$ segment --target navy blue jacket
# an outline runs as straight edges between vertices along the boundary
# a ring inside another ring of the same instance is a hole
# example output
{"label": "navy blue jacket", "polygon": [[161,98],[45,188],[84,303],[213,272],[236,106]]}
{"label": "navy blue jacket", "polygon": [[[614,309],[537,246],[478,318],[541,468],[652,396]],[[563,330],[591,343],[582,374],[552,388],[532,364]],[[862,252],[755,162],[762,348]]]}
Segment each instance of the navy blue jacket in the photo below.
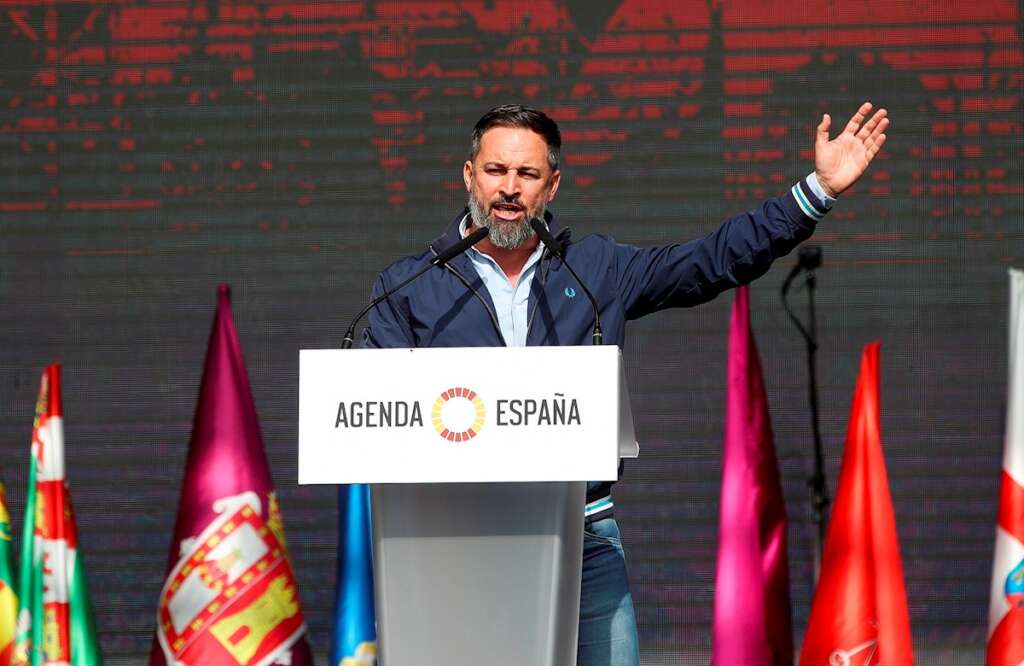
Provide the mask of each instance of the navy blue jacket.
{"label": "navy blue jacket", "polygon": [[[803,180],[783,196],[767,200],[758,208],[727,220],[715,231],[689,243],[643,248],[620,244],[607,236],[589,235],[574,243],[569,232],[548,213],[549,230],[565,244],[566,259],[592,291],[599,306],[605,344],[623,345],[626,321],[669,307],[688,307],[707,302],[729,288],[745,284],[764,274],[774,260],[788,253],[814,231],[814,220],[804,214],[794,195],[795,188],[801,188],[808,201],[818,202]],[[377,348],[506,346],[489,293],[466,254],[454,258],[445,268],[430,271],[372,310],[362,345]],[[583,295],[567,297],[580,288],[560,260],[545,250],[539,260],[528,301],[528,345],[590,345],[593,323],[593,310]],[[425,265],[434,255],[460,240],[459,225],[466,212],[461,213],[424,253],[398,260],[383,271],[373,287],[374,299]],[[588,488],[588,503],[608,495],[611,483],[592,483]]]}

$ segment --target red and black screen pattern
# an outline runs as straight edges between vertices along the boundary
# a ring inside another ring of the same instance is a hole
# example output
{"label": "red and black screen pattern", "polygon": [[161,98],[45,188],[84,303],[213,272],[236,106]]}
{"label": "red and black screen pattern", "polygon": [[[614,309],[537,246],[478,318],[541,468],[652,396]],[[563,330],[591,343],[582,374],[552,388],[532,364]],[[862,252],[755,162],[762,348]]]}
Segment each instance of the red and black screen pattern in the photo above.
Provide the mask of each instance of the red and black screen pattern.
{"label": "red and black screen pattern", "polygon": [[[64,363],[68,470],[105,651],[114,662],[139,663],[151,639],[217,283],[229,281],[314,646],[325,653],[331,615],[336,521],[333,489],[296,487],[297,349],[337,346],[350,315],[365,301],[373,276],[392,259],[423,247],[465,203],[460,174],[473,122],[494,104],[520,102],[541,107],[562,125],[564,185],[552,209],[580,235],[597,231],[643,245],[703,236],[723,217],[781,192],[812,169],[813,130],[825,111],[837,130],[864,98],[888,108],[893,120],[889,142],[866,176],[821,225],[814,239],[825,250],[816,293],[823,434],[830,481],[835,483],[860,346],[882,340],[883,433],[920,663],[978,663],[983,650],[1005,402],[1007,267],[1024,264],[1022,158],[1022,23],[1020,2],[557,1],[383,2],[61,2],[0,2],[0,456],[16,531],[20,529],[33,400],[43,365]],[[645,660],[705,663],[709,656],[724,400],[728,295],[696,310],[658,314],[635,323],[625,348],[643,456],[628,467],[616,495],[638,609]],[[794,625],[802,633],[809,609],[813,535],[804,480],[812,465],[803,349],[779,305],[778,289],[793,260],[788,258],[754,286],[752,300],[789,511]],[[790,297],[803,312],[808,294],[798,287]]]}

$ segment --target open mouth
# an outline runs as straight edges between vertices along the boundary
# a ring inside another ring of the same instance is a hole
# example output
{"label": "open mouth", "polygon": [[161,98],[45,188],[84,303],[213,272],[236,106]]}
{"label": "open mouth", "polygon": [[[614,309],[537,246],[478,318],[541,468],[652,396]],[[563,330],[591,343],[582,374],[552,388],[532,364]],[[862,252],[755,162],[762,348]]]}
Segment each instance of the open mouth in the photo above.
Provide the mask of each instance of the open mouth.
{"label": "open mouth", "polygon": [[491,209],[492,215],[500,219],[510,221],[518,219],[523,216],[525,208],[519,204],[504,202],[492,204]]}

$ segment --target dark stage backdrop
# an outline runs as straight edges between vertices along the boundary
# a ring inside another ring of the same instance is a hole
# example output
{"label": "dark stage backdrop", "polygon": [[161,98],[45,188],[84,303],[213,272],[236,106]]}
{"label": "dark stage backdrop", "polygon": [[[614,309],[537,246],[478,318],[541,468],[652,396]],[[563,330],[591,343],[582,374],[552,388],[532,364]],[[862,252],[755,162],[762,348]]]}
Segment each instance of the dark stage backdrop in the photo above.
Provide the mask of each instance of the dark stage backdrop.
{"label": "dark stage backdrop", "polygon": [[[861,346],[882,340],[883,432],[920,664],[982,663],[1005,405],[1007,267],[1024,264],[1021,3],[1007,0],[825,2],[600,0],[512,2],[1,1],[0,14],[0,462],[17,534],[21,527],[33,403],[43,365],[63,362],[68,471],[104,649],[111,663],[141,663],[149,648],[218,281],[229,282],[313,643],[322,656],[328,644],[336,536],[334,489],[296,486],[297,350],[338,346],[350,314],[365,302],[375,273],[398,256],[422,249],[465,202],[460,172],[473,122],[492,105],[515,101],[540,106],[561,123],[565,144],[563,186],[553,210],[579,234],[601,232],[638,245],[662,243],[705,235],[723,216],[781,192],[812,169],[812,130],[826,109],[841,126],[863,98],[889,108],[893,121],[889,142],[853,195],[844,197],[813,239],[825,249],[819,276],[820,374],[827,469],[833,492]],[[729,295],[698,309],[658,314],[632,324],[625,352],[643,452],[617,487],[616,502],[629,557],[645,663],[707,663],[710,653]],[[805,481],[812,465],[802,346],[779,306],[778,288],[794,260],[786,258],[752,288],[753,320],[763,357],[789,514],[794,625],[799,640],[809,612],[812,540]]]}

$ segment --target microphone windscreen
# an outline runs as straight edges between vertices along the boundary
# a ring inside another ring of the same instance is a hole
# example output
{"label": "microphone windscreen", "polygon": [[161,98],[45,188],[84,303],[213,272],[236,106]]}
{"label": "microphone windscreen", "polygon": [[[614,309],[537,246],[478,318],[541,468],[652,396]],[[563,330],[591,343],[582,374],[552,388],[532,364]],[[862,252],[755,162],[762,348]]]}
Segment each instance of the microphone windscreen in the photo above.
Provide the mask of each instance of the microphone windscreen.
{"label": "microphone windscreen", "polygon": [[455,257],[466,251],[468,248],[482,240],[489,234],[489,230],[485,227],[479,227],[473,232],[456,243],[442,251],[430,262],[435,266],[442,266]]}
{"label": "microphone windscreen", "polygon": [[552,253],[563,259],[563,253],[564,249],[562,243],[555,238],[548,229],[545,223],[535,216],[530,221],[530,225],[542,242]]}

